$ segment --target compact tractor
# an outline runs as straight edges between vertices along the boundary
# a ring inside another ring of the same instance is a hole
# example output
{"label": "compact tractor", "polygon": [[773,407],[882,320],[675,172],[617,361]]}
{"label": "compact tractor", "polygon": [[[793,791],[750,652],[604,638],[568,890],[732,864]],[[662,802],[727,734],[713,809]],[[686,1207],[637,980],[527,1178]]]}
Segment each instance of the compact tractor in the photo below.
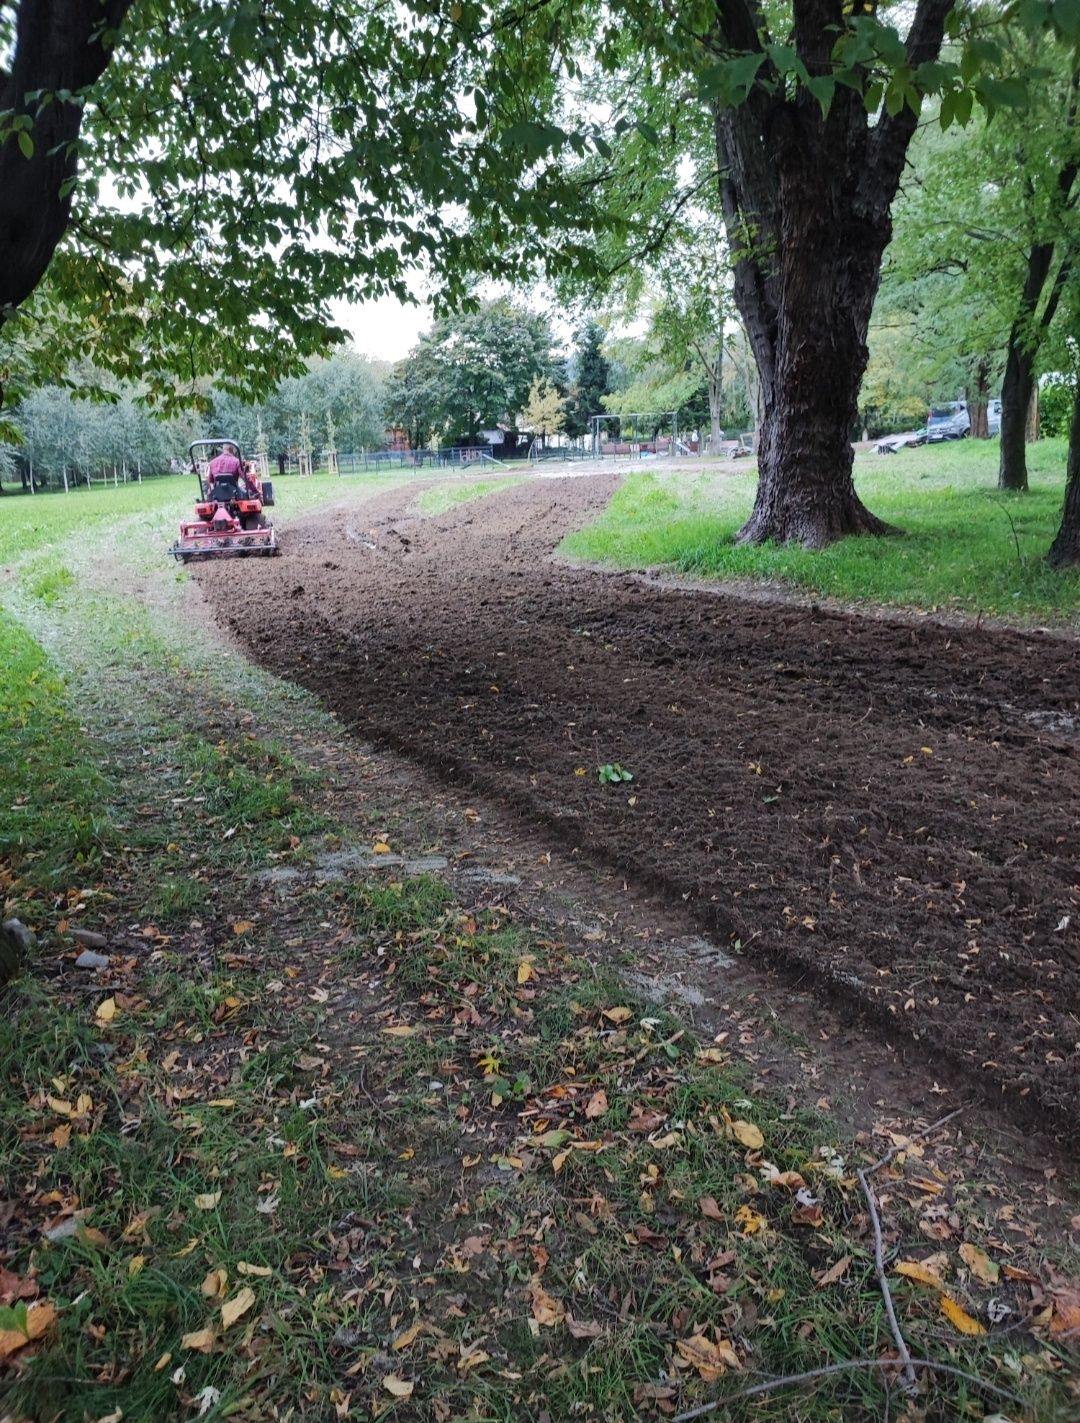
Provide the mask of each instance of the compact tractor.
{"label": "compact tractor", "polygon": [[279,551],[273,527],[263,511],[274,504],[272,483],[268,480],[260,481],[253,465],[242,460],[239,443],[230,438],[196,440],[189,447],[192,469],[199,482],[199,496],[195,506],[196,520],[181,522],[179,538],[170,551],[180,564],[202,555],[237,556],[251,554],[276,555]]}

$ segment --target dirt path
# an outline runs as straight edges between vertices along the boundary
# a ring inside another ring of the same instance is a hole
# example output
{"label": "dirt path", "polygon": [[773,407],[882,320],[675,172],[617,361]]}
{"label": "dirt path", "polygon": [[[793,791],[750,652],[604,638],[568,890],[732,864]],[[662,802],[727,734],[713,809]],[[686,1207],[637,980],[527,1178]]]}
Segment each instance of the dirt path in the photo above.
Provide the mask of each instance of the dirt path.
{"label": "dirt path", "polygon": [[[1074,810],[1080,782],[1080,646],[1038,635],[905,623],[693,593],[562,566],[549,557],[563,534],[604,505],[614,476],[530,482],[430,520],[409,514],[410,490],[285,531],[281,559],[207,565],[196,573],[206,598],[263,663],[312,690],[370,741],[405,753],[453,784],[470,784],[578,857],[654,891],[691,923],[739,944],[747,958],[859,1009],[886,1037],[999,1096],[1018,1117],[1049,1120],[1071,1135],[1079,1122],[1080,892]],[[635,774],[627,786],[599,785],[596,767],[617,761]]]}

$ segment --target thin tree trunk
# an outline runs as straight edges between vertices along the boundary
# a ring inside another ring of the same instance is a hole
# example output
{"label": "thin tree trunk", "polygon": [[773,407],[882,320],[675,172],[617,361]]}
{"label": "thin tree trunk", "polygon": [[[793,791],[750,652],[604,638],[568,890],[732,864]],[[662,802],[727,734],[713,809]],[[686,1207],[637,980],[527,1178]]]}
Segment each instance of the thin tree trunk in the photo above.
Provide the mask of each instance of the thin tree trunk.
{"label": "thin tree trunk", "polygon": [[1033,386],[1028,406],[1025,427],[1025,443],[1035,443],[1040,437],[1041,432],[1040,423],[1040,408],[1039,387],[1037,382],[1033,382]]}
{"label": "thin tree trunk", "polygon": [[1059,530],[1047,555],[1047,562],[1054,568],[1074,567],[1080,564],[1080,383],[1078,383],[1074,398],[1069,437],[1065,496]]}
{"label": "thin tree trunk", "polygon": [[972,398],[968,400],[967,405],[970,423],[969,439],[989,439],[988,418],[989,388],[989,365],[987,359],[980,359],[975,367],[973,387],[971,391]]}

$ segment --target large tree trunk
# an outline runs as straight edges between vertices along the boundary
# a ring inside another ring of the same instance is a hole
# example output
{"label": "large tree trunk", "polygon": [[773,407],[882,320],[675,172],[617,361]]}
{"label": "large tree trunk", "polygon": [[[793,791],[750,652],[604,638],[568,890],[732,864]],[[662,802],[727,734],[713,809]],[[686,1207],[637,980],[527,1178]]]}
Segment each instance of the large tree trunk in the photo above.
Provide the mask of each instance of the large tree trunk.
{"label": "large tree trunk", "polygon": [[58,98],[42,106],[30,95],[66,90],[75,97],[100,77],[109,60],[114,33],[133,0],[20,0],[15,19],[15,44],[11,71],[0,75],[0,108],[31,120],[30,127],[20,131],[33,147],[28,157],[13,133],[0,148],[0,322],[26,299],[41,280],[71,218],[71,192],[77,169],[77,142],[83,114],[82,102]]}
{"label": "large tree trunk", "polygon": [[[871,126],[861,96],[838,85],[826,112],[804,86],[791,98],[766,57],[745,103],[715,109],[715,128],[724,212],[734,264],[734,294],[754,355],[760,382],[762,415],[758,449],[759,483],[752,516],[737,537],[743,542],[790,541],[819,549],[848,534],[884,534],[892,531],[863,506],[854,489],[852,434],[868,355],[866,337],[883,254],[891,235],[890,211],[917,119],[908,108]],[[840,0],[796,0],[794,38],[797,51],[812,79],[830,75],[836,34],[845,26]],[[938,55],[951,0],[919,0],[907,44],[909,59],[916,65]],[[733,50],[754,49],[765,21],[746,0],[718,0],[718,42]]]}
{"label": "large tree trunk", "polygon": [[1070,567],[1080,565],[1080,382],[1078,384],[1074,399],[1069,438],[1065,495],[1060,527],[1047,556],[1048,563],[1055,568]]}
{"label": "large tree trunk", "polygon": [[1033,354],[1017,340],[1009,340],[1002,390],[998,487],[1005,490],[1026,491],[1028,487],[1025,446],[1028,412],[1034,387]]}

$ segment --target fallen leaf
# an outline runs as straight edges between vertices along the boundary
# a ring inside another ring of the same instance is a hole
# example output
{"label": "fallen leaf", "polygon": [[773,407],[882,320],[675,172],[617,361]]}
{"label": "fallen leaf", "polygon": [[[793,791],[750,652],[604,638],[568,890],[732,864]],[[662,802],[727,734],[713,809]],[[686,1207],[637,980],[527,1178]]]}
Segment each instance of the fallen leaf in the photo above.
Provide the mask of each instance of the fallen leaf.
{"label": "fallen leaf", "polygon": [[751,1123],[743,1120],[736,1120],[731,1123],[731,1130],[738,1141],[746,1148],[752,1150],[758,1150],[764,1147],[764,1138],[758,1127]]}
{"label": "fallen leaf", "polygon": [[740,1225],[744,1235],[753,1235],[763,1230],[767,1223],[764,1217],[747,1205],[743,1205],[739,1208],[734,1217],[736,1224]]}
{"label": "fallen leaf", "polygon": [[146,1257],[142,1255],[137,1255],[130,1258],[128,1262],[128,1270],[129,1276],[137,1275],[145,1267]]}
{"label": "fallen leaf", "polygon": [[591,1120],[603,1116],[608,1110],[609,1105],[607,1096],[605,1091],[601,1089],[594,1093],[590,1098],[585,1107],[585,1117]]}
{"label": "fallen leaf", "polygon": [[955,1301],[946,1294],[942,1294],[940,1301],[940,1309],[960,1333],[972,1336],[982,1335],[986,1333],[985,1327],[968,1313]]}
{"label": "fallen leaf", "polygon": [[384,1034],[396,1037],[407,1037],[413,1035],[416,1030],[415,1028],[404,1024],[401,1024],[387,1027],[382,1030]]}
{"label": "fallen leaf", "polygon": [[825,1223],[821,1206],[816,1202],[812,1204],[800,1205],[793,1208],[791,1215],[791,1220],[794,1225],[817,1228]]}
{"label": "fallen leaf", "polygon": [[204,1298],[209,1299],[223,1298],[226,1291],[228,1275],[224,1268],[219,1267],[209,1271],[201,1285],[201,1292]]}
{"label": "fallen leaf", "polygon": [[392,1374],[383,1376],[382,1384],[385,1390],[394,1397],[406,1399],[411,1397],[415,1386],[413,1382],[404,1380]]}
{"label": "fallen leaf", "polygon": [[1053,1295],[1054,1312],[1050,1322],[1049,1334],[1054,1337],[1080,1330],[1080,1291],[1072,1289],[1057,1289]]}
{"label": "fallen leaf", "polygon": [[238,937],[248,934],[255,926],[252,921],[244,920],[239,920],[232,923],[231,929],[233,934]]}
{"label": "fallen leaf", "polygon": [[942,1279],[935,1273],[918,1262],[911,1260],[902,1260],[896,1264],[894,1268],[896,1273],[917,1283],[942,1291],[946,1288]]}
{"label": "fallen leaf", "polygon": [[221,1308],[222,1329],[227,1330],[253,1307],[256,1298],[253,1290],[249,1287],[244,1287],[231,1299],[225,1302]]}
{"label": "fallen leaf", "polygon": [[48,1300],[32,1303],[27,1309],[25,1329],[10,1329],[0,1330],[0,1359],[6,1358],[26,1345],[40,1338],[49,1328],[57,1317],[57,1310]]}
{"label": "fallen leaf", "polygon": [[51,1137],[54,1147],[61,1150],[69,1144],[72,1130],[71,1124],[63,1124],[57,1126],[53,1131]]}
{"label": "fallen leaf", "polygon": [[724,1215],[713,1196],[703,1196],[698,1203],[700,1211],[703,1217],[718,1222],[724,1222]]}
{"label": "fallen leaf", "polygon": [[523,985],[536,976],[533,964],[526,959],[518,963],[516,974],[516,980],[519,985]]}
{"label": "fallen leaf", "polygon": [[567,1330],[574,1339],[583,1340],[591,1340],[599,1337],[603,1332],[603,1326],[597,1322],[576,1320],[568,1311],[566,1318]]}
{"label": "fallen leaf", "polygon": [[532,1316],[541,1326],[552,1327],[563,1322],[566,1316],[566,1312],[562,1304],[544,1290],[538,1279],[534,1278],[530,1283],[530,1291],[532,1299]]}
{"label": "fallen leaf", "polygon": [[852,1257],[846,1254],[815,1280],[818,1288],[825,1288],[837,1283],[846,1273],[852,1262]]}
{"label": "fallen leaf", "polygon": [[172,1258],[183,1258],[189,1255],[196,1249],[200,1242],[200,1237],[191,1237],[184,1246],[177,1251],[173,1253]]}
{"label": "fallen leaf", "polygon": [[[379,840],[374,843],[373,848],[373,852],[380,855],[392,853],[391,846],[385,841]],[[409,1391],[411,1394],[411,1385]]]}
{"label": "fallen leaf", "polygon": [[237,1262],[237,1273],[243,1276],[270,1277],[273,1273],[272,1268],[267,1266],[260,1266],[242,1260]]}
{"label": "fallen leaf", "polygon": [[221,1189],[214,1192],[197,1194],[194,1198],[194,1204],[196,1208],[203,1211],[207,1211],[215,1209],[219,1202],[222,1194]]}
{"label": "fallen leaf", "polygon": [[206,1353],[210,1353],[213,1349],[216,1337],[213,1326],[209,1326],[200,1330],[185,1334],[181,1340],[181,1347],[187,1350]]}
{"label": "fallen leaf", "polygon": [[995,1284],[998,1280],[1000,1272],[998,1264],[990,1259],[983,1250],[972,1244],[965,1242],[960,1246],[959,1253],[972,1272],[983,1284],[990,1285]]}
{"label": "fallen leaf", "polygon": [[111,997],[102,1001],[98,1006],[95,1012],[95,1018],[99,1024],[108,1024],[114,1020],[116,1013],[116,1006],[115,999]]}
{"label": "fallen leaf", "polygon": [[677,1341],[676,1348],[679,1355],[696,1370],[705,1382],[717,1381],[729,1368],[740,1368],[739,1360],[732,1346],[726,1341],[713,1342],[703,1335],[699,1334],[688,1339]]}
{"label": "fallen leaf", "polygon": [[424,1327],[424,1322],[422,1318],[417,1318],[412,1325],[392,1340],[391,1348],[395,1351],[400,1351],[409,1347],[421,1333]]}
{"label": "fallen leaf", "polygon": [[628,1007],[622,1006],[613,1007],[613,1008],[602,1010],[602,1016],[609,1021],[618,1025],[628,1022],[633,1016],[633,1011]]}

